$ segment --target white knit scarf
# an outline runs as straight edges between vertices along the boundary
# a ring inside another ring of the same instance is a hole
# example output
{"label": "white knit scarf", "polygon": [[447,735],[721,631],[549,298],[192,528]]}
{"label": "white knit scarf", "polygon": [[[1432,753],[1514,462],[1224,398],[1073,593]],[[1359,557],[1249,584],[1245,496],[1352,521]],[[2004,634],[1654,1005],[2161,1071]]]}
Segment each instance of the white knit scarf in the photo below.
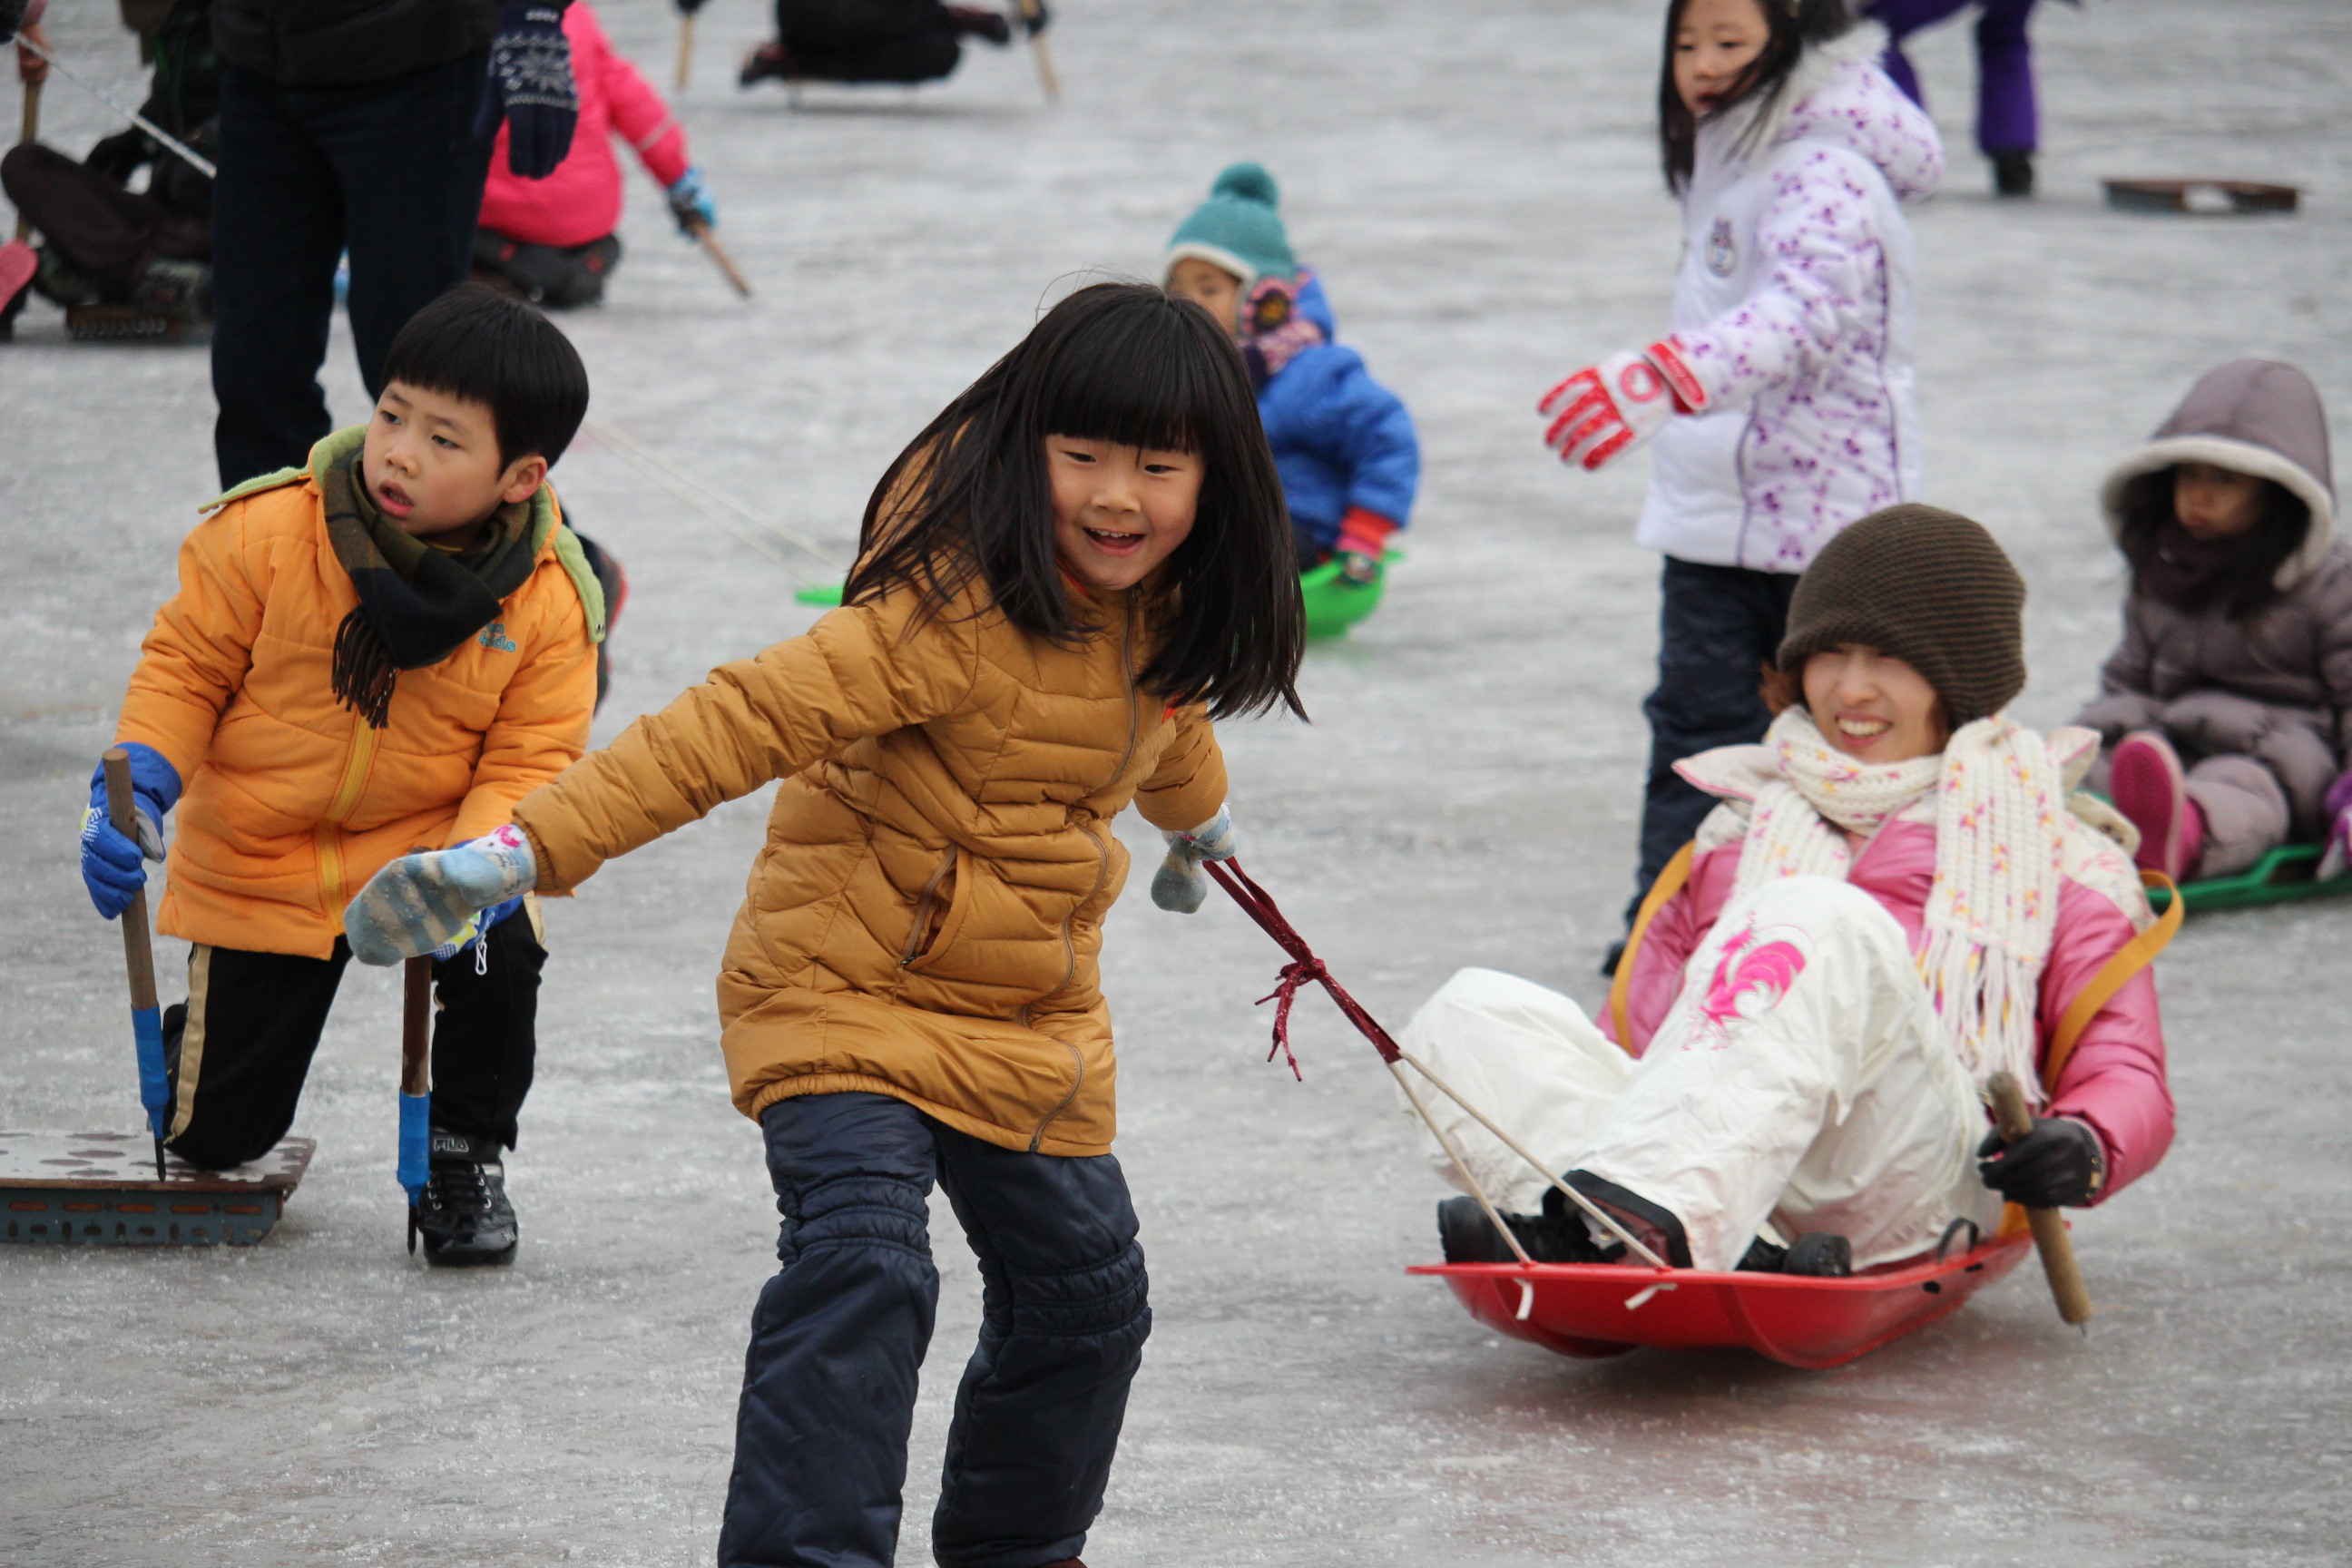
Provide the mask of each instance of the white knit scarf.
{"label": "white knit scarf", "polygon": [[1883,766],[1861,763],[1827,743],[1801,705],[1784,710],[1765,737],[1779,776],[1756,795],[1738,868],[1736,892],[1778,878],[1808,874],[1846,879],[1852,857],[1846,832],[1867,836],[1931,788],[1937,790],[1936,867],[1916,962],[1949,1043],[1978,1084],[2005,1068],[2038,1100],[2037,984],[2053,938],[2067,813],[2061,767],[2040,735],[1998,717],[1975,721],[1955,731],[1941,753]]}

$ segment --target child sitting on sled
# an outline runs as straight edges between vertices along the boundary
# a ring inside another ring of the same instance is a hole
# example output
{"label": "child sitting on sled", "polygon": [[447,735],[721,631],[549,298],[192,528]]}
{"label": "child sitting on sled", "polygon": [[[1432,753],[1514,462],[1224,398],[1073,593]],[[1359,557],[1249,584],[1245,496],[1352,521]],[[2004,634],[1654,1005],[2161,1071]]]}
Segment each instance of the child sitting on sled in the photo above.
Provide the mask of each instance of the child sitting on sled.
{"label": "child sitting on sled", "polygon": [[[343,903],[380,867],[419,846],[464,842],[507,822],[516,802],[578,759],[588,740],[602,595],[543,479],[585,413],[587,375],[571,344],[535,310],[484,289],[467,286],[420,310],[389,346],[383,392],[368,422],[320,440],[306,467],[256,478],[221,497],[180,550],[180,590],[160,610],[125,697],[115,741],[130,752],[141,843],[110,827],[103,773],[95,773],[81,844],[81,872],[100,914],[115,919],[146,881],[142,859],[162,859],[162,820],[179,807],[157,926],[189,942],[189,999],[163,1020],[171,1082],[168,1147],[193,1164],[221,1169],[259,1157],[287,1132],[350,952],[342,929]],[[533,1071],[536,987],[546,957],[535,911],[503,903],[467,932],[470,950],[436,952],[430,1178],[417,1209],[430,1262],[506,1263],[517,1246],[500,1165]]]}
{"label": "child sitting on sled", "polygon": [[545,179],[527,179],[513,172],[507,151],[511,127],[501,124],[486,181],[474,249],[473,274],[547,307],[568,308],[598,302],[623,251],[615,232],[623,205],[623,172],[611,146],[614,135],[622,136],[664,191],[669,211],[682,232],[691,236],[693,224],[716,226],[716,207],[701,172],[690,160],[685,132],[663,100],[630,61],[612,47],[589,0],[572,0],[562,16],[578,95],[578,117],[568,154]]}
{"label": "child sitting on sled", "polygon": [[2283,843],[2352,834],[2352,775],[2345,773],[2352,733],[2352,552],[2335,539],[2329,444],[2322,402],[2307,376],[2284,363],[2241,359],[2204,374],[2147,443],[2116,464],[2102,489],[2106,524],[2130,567],[2123,639],[2101,671],[2102,694],[2078,716],[2111,745],[2108,784],[2116,807],[2140,830],[2139,862],[2183,881],[2238,873]]}
{"label": "child sitting on sled", "polygon": [[1101,1500],[1150,1317],[1136,1219],[1112,1143],[1116,1063],[1097,954],[1128,863],[1109,821],[1132,802],[1171,839],[1152,898],[1189,912],[1206,893],[1199,863],[1234,853],[1213,719],[1297,704],[1303,616],[1278,486],[1238,353],[1202,312],[1144,285],[1101,284],[1075,292],[914,438],[875,489],[844,604],[800,636],[716,672],[516,808],[513,824],[476,844],[387,867],[351,907],[354,950],[372,963],[432,949],[478,908],[529,891],[574,889],[604,863],[781,779],[718,985],[735,1104],[761,1124],[782,1220],[780,1263],[755,1311],[719,1562],[887,1568],[895,1557],[909,1423],[939,1290],[927,1229],[927,1194],[944,1186],[986,1281],[981,1337],[957,1396],[931,1540],[937,1563],[1072,1568]]}
{"label": "child sitting on sled", "polygon": [[[1565,1176],[1565,1184],[1674,1267],[1840,1274],[1927,1253],[1957,1226],[1992,1227],[2005,1198],[2035,1207],[2099,1204],[2155,1165],[2168,1146],[2173,1121],[2153,977],[2142,968],[2092,1013],[2061,1063],[2051,1053],[2070,1004],[2151,919],[2137,877],[2116,841],[2092,824],[2105,809],[2072,787],[2095,757],[2095,737],[2080,729],[2037,735],[2000,714],[2023,684],[2021,579],[1988,532],[1959,515],[1907,503],[1859,521],[1823,546],[1799,583],[1769,697],[1783,704],[1763,743],[1721,748],[1685,760],[1684,774],[1720,802],[1654,892],[1613,996],[1608,1027],[1632,1060],[1564,997],[1490,970],[1462,971],[1415,1016],[1403,1043]],[[1523,1181],[1485,1133],[1454,1128],[1523,1244],[1538,1261],[1618,1261],[1625,1252],[1534,1171]],[[1439,1225],[1449,1261],[1511,1260],[1503,1239],[1467,1196],[1441,1205]],[[1990,1075],[2012,1072],[2038,1106],[2031,1134],[2002,1149],[1979,1095]]]}
{"label": "child sitting on sled", "polygon": [[1407,524],[1419,478],[1420,454],[1412,421],[1398,396],[1371,379],[1357,352],[1337,344],[1335,322],[1318,277],[1295,261],[1277,207],[1278,190],[1271,175],[1255,163],[1238,163],[1219,174],[1210,196],[1174,231],[1160,270],[1168,291],[1202,305],[1243,344],[1265,431],[1287,498],[1301,571],[1337,556],[1349,581],[1366,584],[1377,577],[1389,538]]}

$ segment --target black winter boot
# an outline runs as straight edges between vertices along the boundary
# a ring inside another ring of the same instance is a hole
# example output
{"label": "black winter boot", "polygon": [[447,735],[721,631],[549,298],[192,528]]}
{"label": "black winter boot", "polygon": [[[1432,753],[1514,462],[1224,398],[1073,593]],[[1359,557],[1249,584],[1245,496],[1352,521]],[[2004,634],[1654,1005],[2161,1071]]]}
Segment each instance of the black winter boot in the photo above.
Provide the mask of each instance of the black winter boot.
{"label": "black winter boot", "polygon": [[[1444,1255],[1447,1263],[1517,1263],[1518,1258],[1475,1198],[1465,1195],[1444,1200],[1438,1206],[1438,1226]],[[1540,1263],[1587,1263],[1605,1260],[1589,1238],[1580,1215],[1570,1216],[1556,1212],[1549,1203],[1546,1213],[1538,1215],[1503,1215],[1504,1219],[1531,1260]]]}
{"label": "black winter boot", "polygon": [[519,1240],[516,1215],[504,1192],[500,1145],[493,1139],[471,1138],[435,1127],[430,1135],[429,1177],[416,1205],[415,1220],[428,1263],[439,1266],[507,1265],[513,1261]]}
{"label": "black winter boot", "polygon": [[1990,153],[1996,194],[2003,197],[2028,197],[2033,194],[2035,183],[2032,153],[2021,150]]}

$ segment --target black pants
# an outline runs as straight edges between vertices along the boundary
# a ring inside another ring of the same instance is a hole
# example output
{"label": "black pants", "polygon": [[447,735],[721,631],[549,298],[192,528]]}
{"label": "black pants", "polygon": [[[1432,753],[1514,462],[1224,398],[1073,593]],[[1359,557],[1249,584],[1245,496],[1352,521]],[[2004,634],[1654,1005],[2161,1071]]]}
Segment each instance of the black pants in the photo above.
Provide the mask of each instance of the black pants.
{"label": "black pants", "polygon": [[1798,575],[1692,563],[1667,556],[1663,566],[1658,684],[1643,704],[1653,739],[1640,835],[1640,862],[1629,917],[1674,852],[1693,837],[1700,823],[1717,802],[1675,773],[1674,763],[1713,747],[1758,742],[1772,718],[1758,692],[1763,669],[1777,658]]}
{"label": "black pants", "polygon": [[472,262],[474,277],[519,294],[530,302],[550,308],[569,308],[600,302],[606,281],[622,256],[622,244],[614,234],[574,247],[541,246],[482,228],[476,236]]}
{"label": "black pants", "polygon": [[811,79],[835,81],[916,83],[945,77],[953,71],[961,56],[959,32],[940,0],[776,0],[779,40],[794,58],[800,73]]}
{"label": "black pants", "polygon": [[128,303],[147,264],[159,258],[202,260],[210,253],[210,231],[203,217],[176,212],[148,195],[128,191],[95,171],[42,144],[23,142],[0,156],[0,189],[64,260],[95,285],[106,302]]}
{"label": "black pants", "polygon": [[380,394],[382,363],[394,335],[419,308],[467,277],[490,147],[470,130],[484,90],[488,57],[479,54],[373,84],[295,89],[232,66],[223,73],[219,115],[219,174],[215,190],[213,382],[218,405],[215,451],[223,485],[306,461],[310,447],[331,428],[327,402],[316,377],[327,347],[338,258],[348,248],[351,265],[348,309],[362,375],[371,400]]}
{"label": "black pants", "polygon": [[[221,1169],[259,1157],[289,1130],[305,1079],[350,953],[340,936],[329,959],[195,946],[189,956],[190,1002],[168,1010],[163,1025],[173,1083],[168,1147],[193,1164]],[[435,1127],[514,1145],[517,1117],[532,1079],[537,994],[546,955],[526,910],[520,910],[490,930],[482,973],[471,950],[434,965],[436,1011],[431,1050],[431,1121]],[[387,1105],[398,1057],[398,1027],[388,1022],[383,1035]]]}
{"label": "black pants", "polygon": [[947,1568],[1031,1568],[1076,1555],[1099,1509],[1150,1320],[1144,1262],[1124,1178],[1114,1156],[1063,1157],[1003,1149],[950,1129],[890,1096],[847,1092],[784,1100],[762,1113],[771,1176],[779,1196],[781,1270],[764,1287],[753,1318],[730,1489],[718,1554],[722,1568],[887,1568],[894,1561],[918,1374],[933,1327],[939,1283],[929,1248],[927,1195],[935,1178],[944,1189],[980,1264],[983,1288],[982,1331],[957,1393],[932,1533],[932,1560]]}

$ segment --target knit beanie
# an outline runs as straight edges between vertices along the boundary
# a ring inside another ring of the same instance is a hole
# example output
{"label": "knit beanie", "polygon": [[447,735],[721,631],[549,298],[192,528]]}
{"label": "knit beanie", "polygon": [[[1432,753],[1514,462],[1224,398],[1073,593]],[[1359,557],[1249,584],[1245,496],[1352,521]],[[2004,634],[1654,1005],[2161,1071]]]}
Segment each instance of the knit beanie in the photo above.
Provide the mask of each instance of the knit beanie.
{"label": "knit beanie", "polygon": [[1298,269],[1277,210],[1278,188],[1270,174],[1254,162],[1230,165],[1216,177],[1209,198],[1174,231],[1163,259],[1161,275],[1163,286],[1177,262],[1189,258],[1202,260],[1237,277],[1244,295],[1263,278],[1290,279]]}
{"label": "knit beanie", "polygon": [[1800,677],[1810,656],[1850,643],[1864,645],[1900,658],[1920,673],[1940,696],[1953,728],[1999,712],[2025,685],[2021,620],[2024,583],[1995,539],[1977,521],[1938,508],[1906,502],[1877,511],[1850,525],[1824,546],[1798,581],[1777,663],[1782,671]]}

